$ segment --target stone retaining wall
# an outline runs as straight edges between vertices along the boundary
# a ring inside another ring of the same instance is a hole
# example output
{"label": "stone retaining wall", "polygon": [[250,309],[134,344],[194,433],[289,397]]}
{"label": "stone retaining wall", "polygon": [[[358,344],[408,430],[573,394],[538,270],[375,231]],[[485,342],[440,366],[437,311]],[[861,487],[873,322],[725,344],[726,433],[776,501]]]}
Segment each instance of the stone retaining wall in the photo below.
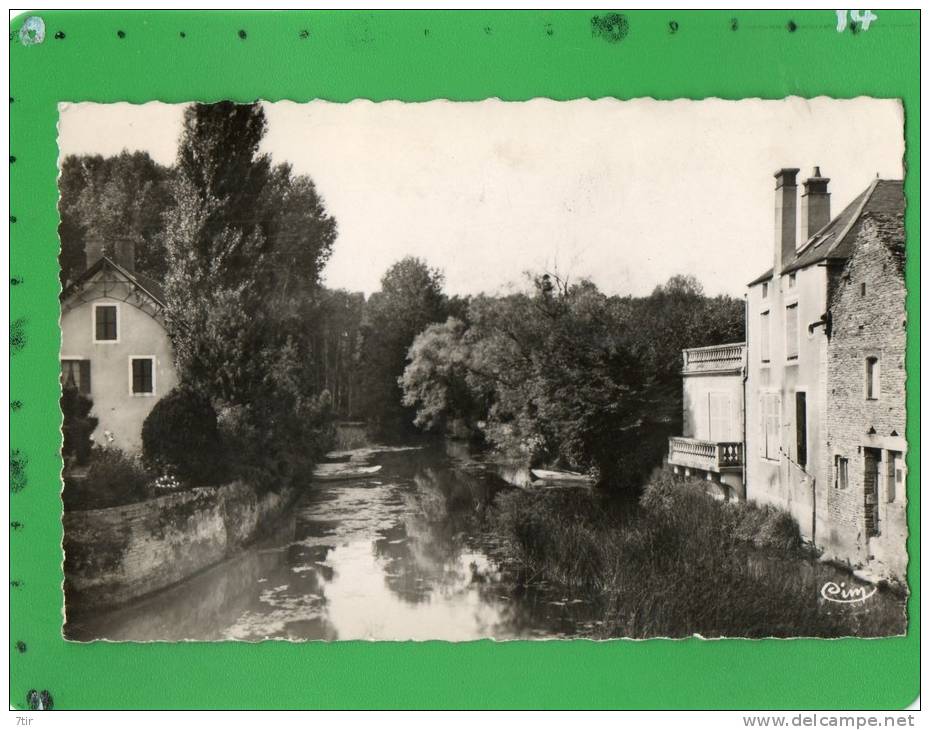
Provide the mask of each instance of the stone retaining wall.
{"label": "stone retaining wall", "polygon": [[259,495],[250,486],[238,482],[215,488],[198,488],[139,503],[106,509],[66,512],[64,516],[65,592],[66,608],[71,611],[112,607],[176,583],[205,568],[233,555],[273,526],[296,497],[296,489]]}

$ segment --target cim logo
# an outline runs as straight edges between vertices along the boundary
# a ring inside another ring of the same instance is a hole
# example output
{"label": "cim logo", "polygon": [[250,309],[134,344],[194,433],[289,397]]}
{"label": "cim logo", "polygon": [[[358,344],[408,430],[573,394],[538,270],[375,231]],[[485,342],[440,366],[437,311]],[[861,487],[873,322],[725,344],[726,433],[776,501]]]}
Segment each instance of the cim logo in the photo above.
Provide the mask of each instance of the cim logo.
{"label": "cim logo", "polygon": [[847,587],[845,582],[837,583],[830,581],[823,585],[820,592],[822,597],[826,600],[837,603],[850,604],[863,602],[869,598],[877,592],[877,587],[873,587],[869,590],[863,586],[855,586]]}

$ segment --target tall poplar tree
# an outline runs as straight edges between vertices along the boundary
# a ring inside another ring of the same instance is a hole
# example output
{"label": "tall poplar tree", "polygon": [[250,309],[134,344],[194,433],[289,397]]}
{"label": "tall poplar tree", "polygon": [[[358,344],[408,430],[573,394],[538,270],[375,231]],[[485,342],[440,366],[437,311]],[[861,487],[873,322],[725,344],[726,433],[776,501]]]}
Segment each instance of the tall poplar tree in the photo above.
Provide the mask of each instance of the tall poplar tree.
{"label": "tall poplar tree", "polygon": [[[231,412],[244,438],[238,453],[258,471],[271,471],[273,479],[282,479],[321,450],[327,397],[316,391],[313,369],[308,366],[311,342],[301,317],[319,289],[319,273],[335,239],[335,221],[327,214],[308,178],[293,178],[288,167],[272,169],[269,158],[258,149],[267,125],[261,105],[195,104],[186,109],[173,184],[173,206],[166,214],[168,326],[182,383],[204,392],[221,411]],[[309,202],[302,217],[293,214],[295,201]]]}

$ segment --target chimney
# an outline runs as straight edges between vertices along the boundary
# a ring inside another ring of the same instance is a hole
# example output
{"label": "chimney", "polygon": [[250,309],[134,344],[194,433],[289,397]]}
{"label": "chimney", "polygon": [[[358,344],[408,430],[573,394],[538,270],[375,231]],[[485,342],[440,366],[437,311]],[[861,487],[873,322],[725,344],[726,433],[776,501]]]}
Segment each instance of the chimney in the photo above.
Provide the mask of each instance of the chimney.
{"label": "chimney", "polygon": [[88,269],[104,256],[104,248],[103,243],[99,238],[85,241],[85,270]]}
{"label": "chimney", "polygon": [[812,177],[808,178],[803,184],[804,191],[801,200],[801,235],[807,240],[827,224],[830,220],[830,195],[828,188],[829,178],[821,177],[820,167],[815,167]]}
{"label": "chimney", "polygon": [[115,262],[130,272],[134,272],[135,268],[135,257],[134,242],[127,239],[120,239],[115,243],[114,258]]}
{"label": "chimney", "polygon": [[782,168],[775,173],[776,184],[775,207],[775,237],[773,273],[775,277],[779,276],[784,267],[794,259],[796,252],[797,207],[797,192],[796,175],[800,171],[796,168]]}

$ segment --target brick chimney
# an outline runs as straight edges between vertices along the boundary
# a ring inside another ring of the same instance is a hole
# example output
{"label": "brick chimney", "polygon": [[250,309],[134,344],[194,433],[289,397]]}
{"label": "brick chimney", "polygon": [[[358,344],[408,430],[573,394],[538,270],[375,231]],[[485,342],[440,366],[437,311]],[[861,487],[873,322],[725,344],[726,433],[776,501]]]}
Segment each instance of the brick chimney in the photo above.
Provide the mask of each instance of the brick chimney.
{"label": "brick chimney", "polygon": [[830,195],[828,188],[829,178],[821,177],[820,167],[815,167],[812,177],[808,178],[803,184],[804,190],[801,199],[801,235],[807,240],[827,224],[830,220]]}
{"label": "brick chimney", "polygon": [[797,189],[796,176],[800,169],[795,168],[784,168],[777,171],[774,176],[776,180],[775,211],[775,236],[773,276],[779,276],[784,267],[794,259],[796,252],[797,218]]}

